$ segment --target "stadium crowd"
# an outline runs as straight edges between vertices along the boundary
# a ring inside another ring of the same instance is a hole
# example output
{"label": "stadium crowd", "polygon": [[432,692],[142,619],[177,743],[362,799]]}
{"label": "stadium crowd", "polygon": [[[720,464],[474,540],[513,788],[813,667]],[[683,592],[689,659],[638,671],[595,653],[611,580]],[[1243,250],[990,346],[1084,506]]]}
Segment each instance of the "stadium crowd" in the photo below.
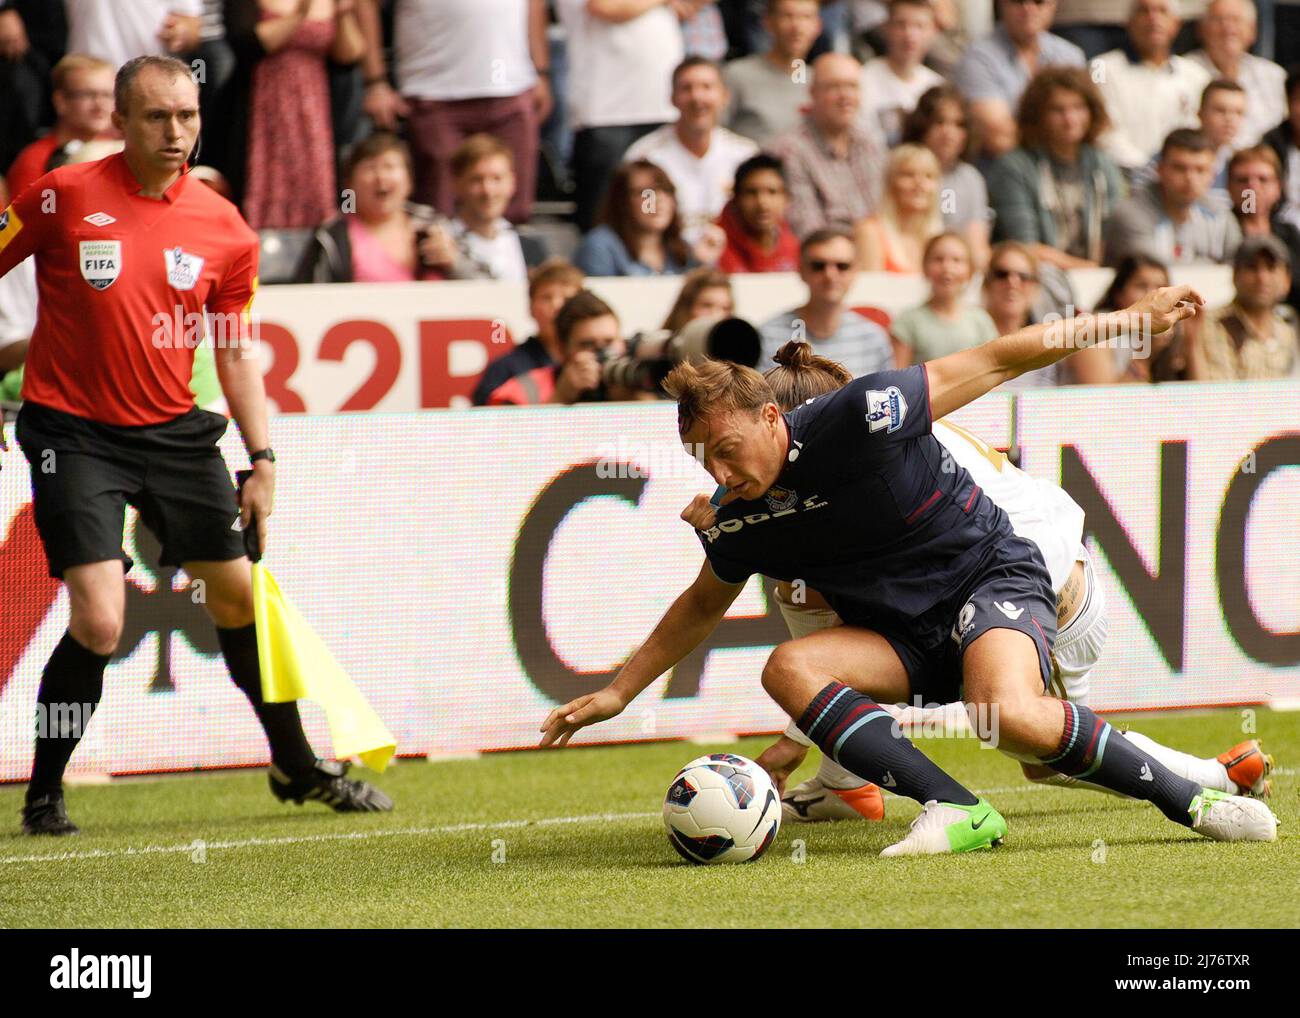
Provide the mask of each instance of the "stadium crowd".
{"label": "stadium crowd", "polygon": [[[585,277],[681,275],[682,290],[664,325],[671,330],[696,317],[735,313],[729,274],[795,271],[807,289],[807,302],[758,325],[765,357],[796,337],[859,374],[943,355],[1079,305],[1068,271],[1109,266],[1115,275],[1099,306],[1123,307],[1178,266],[1207,262],[1231,266],[1236,297],[1149,351],[1099,348],[1019,381],[1031,385],[1275,378],[1300,376],[1294,266],[1300,255],[1300,66],[1289,72],[1269,57],[1298,51],[1300,8],[1242,0],[402,0],[0,0],[0,197],[17,195],[50,169],[110,146],[115,69],[144,52],[179,55],[195,69],[204,115],[194,174],[234,202],[263,239],[262,283],[500,280],[527,286],[537,333],[488,366],[474,393],[475,404],[565,403],[629,395],[601,385],[600,361],[622,347],[617,317]],[[34,308],[32,273],[15,272],[0,282],[0,373],[20,366]],[[926,302],[893,316],[848,301],[857,272],[921,274],[930,288]]]}

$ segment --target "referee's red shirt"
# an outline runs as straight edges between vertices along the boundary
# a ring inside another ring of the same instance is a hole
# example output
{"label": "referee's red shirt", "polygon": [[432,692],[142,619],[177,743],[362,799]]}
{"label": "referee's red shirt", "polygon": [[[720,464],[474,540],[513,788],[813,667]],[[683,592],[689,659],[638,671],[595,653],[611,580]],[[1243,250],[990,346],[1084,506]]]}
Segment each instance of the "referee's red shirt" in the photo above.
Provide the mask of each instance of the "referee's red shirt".
{"label": "referee's red shirt", "polygon": [[258,239],[234,206],[201,183],[183,174],[161,199],[146,198],[121,153],[95,162],[63,167],[43,176],[0,214],[0,277],[29,255],[36,255],[39,302],[37,323],[28,350],[22,395],[28,401],[103,423],[126,426],[157,424],[186,413],[195,404],[190,390],[195,340],[203,335],[197,325],[204,310],[240,321],[240,336],[247,334],[247,314],[257,283]]}

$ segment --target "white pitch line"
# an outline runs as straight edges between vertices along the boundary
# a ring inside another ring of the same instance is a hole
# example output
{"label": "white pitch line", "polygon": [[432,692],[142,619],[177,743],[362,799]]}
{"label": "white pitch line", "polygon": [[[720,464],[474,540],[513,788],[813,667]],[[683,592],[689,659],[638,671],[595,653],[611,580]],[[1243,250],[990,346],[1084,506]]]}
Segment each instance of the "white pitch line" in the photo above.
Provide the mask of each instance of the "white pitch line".
{"label": "white pitch line", "polygon": [[[101,849],[15,856],[0,856],[0,864],[75,861],[163,854],[192,853],[201,846],[204,850],[229,849],[346,841],[360,841],[384,837],[432,835],[551,826],[591,822],[615,822],[646,819],[661,816],[658,812],[617,813],[543,818],[535,820],[517,819],[492,822],[471,822],[451,825],[345,832],[325,834],[212,841],[201,839],[178,845],[150,845],[120,849]],[[1027,784],[1000,788],[975,789],[976,794],[989,795],[1043,791],[1047,786]]]}
{"label": "white pitch line", "polygon": [[[214,841],[199,839],[181,845],[150,845],[120,849],[100,849],[19,856],[0,856],[0,864],[59,862],[165,854],[192,853],[201,847],[205,850],[233,849],[330,842],[361,841],[384,837],[433,835],[552,826],[592,822],[616,822],[647,819],[661,815],[658,811],[553,817],[532,820],[518,819],[490,822],[469,822],[460,824],[309,835]],[[1062,790],[1061,787],[1027,782],[1023,784],[971,790],[977,795],[987,796]],[[1274,769],[1273,775],[1291,776],[1297,773],[1296,769]],[[891,798],[903,799],[891,793]]]}
{"label": "white pitch line", "polygon": [[383,837],[446,834],[594,822],[614,822],[643,819],[659,816],[658,812],[606,814],[543,818],[535,820],[518,819],[494,822],[471,822],[452,825],[346,832],[327,834],[214,841],[199,838],[182,845],[150,845],[120,849],[101,849],[20,856],[0,856],[0,864],[36,862],[58,862],[162,854],[191,853],[198,849],[230,849],[342,841],[360,841]]}

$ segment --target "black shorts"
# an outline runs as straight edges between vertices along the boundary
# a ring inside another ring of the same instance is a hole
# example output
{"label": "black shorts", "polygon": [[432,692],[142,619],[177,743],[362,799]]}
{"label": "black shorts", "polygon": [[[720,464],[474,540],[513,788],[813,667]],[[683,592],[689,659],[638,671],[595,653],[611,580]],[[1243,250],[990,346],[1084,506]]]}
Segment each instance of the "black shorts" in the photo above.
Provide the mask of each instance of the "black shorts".
{"label": "black shorts", "polygon": [[1005,628],[1023,632],[1035,642],[1044,691],[1048,688],[1054,671],[1051,650],[1056,637],[1056,598],[1047,568],[1036,545],[1019,537],[1002,544],[956,597],[945,600],[921,616],[905,633],[882,632],[898,654],[909,675],[912,698],[920,698],[923,705],[941,705],[961,700],[963,683],[962,658],[968,646],[990,629]]}
{"label": "black shorts", "polygon": [[133,563],[122,547],[125,505],[132,505],[161,544],[160,565],[178,566],[187,561],[228,561],[244,556],[242,533],[234,527],[239,514],[235,490],[218,444],[228,424],[225,416],[196,408],[163,424],[133,427],[102,424],[29,402],[21,406],[15,433],[31,468],[34,514],[52,575],[60,578],[69,567],[117,559],[129,570]]}

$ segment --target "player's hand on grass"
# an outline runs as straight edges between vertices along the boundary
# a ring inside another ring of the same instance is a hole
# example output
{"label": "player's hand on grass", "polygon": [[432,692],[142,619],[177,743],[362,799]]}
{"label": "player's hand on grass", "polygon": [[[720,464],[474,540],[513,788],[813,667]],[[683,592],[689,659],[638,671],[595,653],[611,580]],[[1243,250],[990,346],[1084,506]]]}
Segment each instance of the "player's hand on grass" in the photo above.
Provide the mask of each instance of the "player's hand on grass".
{"label": "player's hand on grass", "polygon": [[543,733],[539,745],[544,748],[553,745],[560,747],[566,746],[572,735],[582,728],[616,716],[627,706],[622,696],[611,688],[607,687],[594,693],[579,697],[553,710],[539,730]]}
{"label": "player's hand on grass", "polygon": [[265,550],[267,538],[267,520],[273,511],[275,477],[273,463],[261,459],[255,466],[250,477],[243,485],[240,497],[240,507],[241,525],[246,528],[250,525],[250,520],[256,520],[259,547]]}
{"label": "player's hand on grass", "polygon": [[1179,322],[1197,314],[1199,308],[1205,304],[1204,298],[1190,285],[1161,287],[1152,291],[1132,305],[1128,310],[1129,315],[1150,316],[1142,320],[1149,323],[1150,335],[1157,335],[1166,332]]}
{"label": "player's hand on grass", "polygon": [[771,776],[779,795],[783,797],[787,780],[803,761],[807,754],[807,748],[783,735],[778,740],[761,753],[755,762]]}

